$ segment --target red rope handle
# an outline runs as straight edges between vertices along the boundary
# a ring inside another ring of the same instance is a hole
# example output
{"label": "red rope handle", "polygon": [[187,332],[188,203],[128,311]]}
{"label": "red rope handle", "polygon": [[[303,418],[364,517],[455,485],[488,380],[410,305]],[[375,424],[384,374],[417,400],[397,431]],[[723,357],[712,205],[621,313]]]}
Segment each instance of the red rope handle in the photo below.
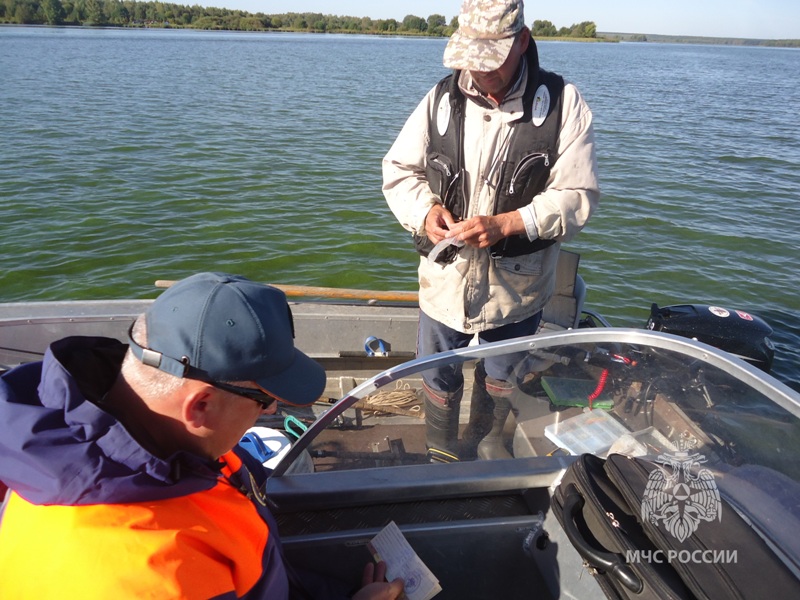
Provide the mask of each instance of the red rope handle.
{"label": "red rope handle", "polygon": [[609,369],[604,369],[601,374],[596,388],[588,397],[589,405],[589,409],[592,410],[593,408],[593,401],[599,397],[603,391],[609,374]]}

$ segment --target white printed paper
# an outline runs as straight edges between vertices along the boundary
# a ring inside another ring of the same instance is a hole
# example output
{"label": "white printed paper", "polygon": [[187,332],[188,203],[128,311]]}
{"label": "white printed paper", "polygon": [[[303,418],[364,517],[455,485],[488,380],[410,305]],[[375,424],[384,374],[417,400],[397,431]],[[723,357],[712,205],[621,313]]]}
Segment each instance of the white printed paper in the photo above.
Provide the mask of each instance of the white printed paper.
{"label": "white printed paper", "polygon": [[387,569],[387,580],[391,581],[399,577],[405,582],[405,597],[409,600],[428,600],[438,594],[442,589],[437,579],[417,555],[393,520],[369,542],[368,546],[376,561],[382,561],[386,563]]}

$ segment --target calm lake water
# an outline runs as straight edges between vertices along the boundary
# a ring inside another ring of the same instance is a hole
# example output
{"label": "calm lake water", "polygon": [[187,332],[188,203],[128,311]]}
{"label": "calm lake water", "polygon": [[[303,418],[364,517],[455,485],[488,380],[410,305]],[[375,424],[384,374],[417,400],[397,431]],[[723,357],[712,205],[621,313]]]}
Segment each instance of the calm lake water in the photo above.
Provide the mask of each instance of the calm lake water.
{"label": "calm lake water", "polygon": [[[395,221],[381,194],[380,162],[409,113],[432,85],[447,73],[440,63],[445,40],[330,35],[264,34],[147,30],[132,31],[0,27],[0,258],[0,301],[60,299],[155,297],[155,279],[177,279],[201,270],[225,270],[272,283],[416,290],[416,258],[407,235]],[[588,304],[619,326],[643,326],[651,304],[703,303],[751,311],[775,328],[776,376],[800,390],[800,302],[797,291],[800,250],[800,155],[798,74],[800,51],[794,49],[644,44],[594,44],[539,42],[542,64],[576,83],[594,110],[603,194],[600,211],[569,248],[582,254],[581,272],[589,287]]]}

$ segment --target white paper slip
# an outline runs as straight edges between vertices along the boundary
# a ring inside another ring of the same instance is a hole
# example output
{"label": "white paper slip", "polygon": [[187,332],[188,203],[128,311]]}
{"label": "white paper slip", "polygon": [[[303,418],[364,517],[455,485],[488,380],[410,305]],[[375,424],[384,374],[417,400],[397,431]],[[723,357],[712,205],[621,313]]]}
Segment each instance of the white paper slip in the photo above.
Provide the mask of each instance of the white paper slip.
{"label": "white paper slip", "polygon": [[386,580],[391,581],[399,577],[405,581],[405,597],[409,600],[428,600],[438,594],[442,589],[437,579],[417,555],[393,520],[369,542],[368,547],[376,561],[386,562],[387,570]]}
{"label": "white paper slip", "polygon": [[428,262],[432,264],[435,262],[441,252],[451,245],[454,245],[458,248],[465,246],[465,242],[457,239],[457,236],[453,236],[444,239],[434,246],[434,247],[430,252],[428,256]]}

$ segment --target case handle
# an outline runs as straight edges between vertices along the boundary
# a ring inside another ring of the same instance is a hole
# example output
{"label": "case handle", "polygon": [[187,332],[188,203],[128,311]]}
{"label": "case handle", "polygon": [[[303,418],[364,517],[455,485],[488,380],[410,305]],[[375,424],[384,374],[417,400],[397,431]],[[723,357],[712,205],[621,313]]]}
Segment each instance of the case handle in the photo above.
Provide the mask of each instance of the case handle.
{"label": "case handle", "polygon": [[628,565],[620,554],[600,551],[593,547],[582,537],[575,520],[582,511],[585,501],[575,485],[571,483],[566,487],[563,509],[563,528],[568,538],[583,559],[592,566],[612,574],[621,584],[634,593],[638,594],[643,590],[643,584],[641,580]]}

